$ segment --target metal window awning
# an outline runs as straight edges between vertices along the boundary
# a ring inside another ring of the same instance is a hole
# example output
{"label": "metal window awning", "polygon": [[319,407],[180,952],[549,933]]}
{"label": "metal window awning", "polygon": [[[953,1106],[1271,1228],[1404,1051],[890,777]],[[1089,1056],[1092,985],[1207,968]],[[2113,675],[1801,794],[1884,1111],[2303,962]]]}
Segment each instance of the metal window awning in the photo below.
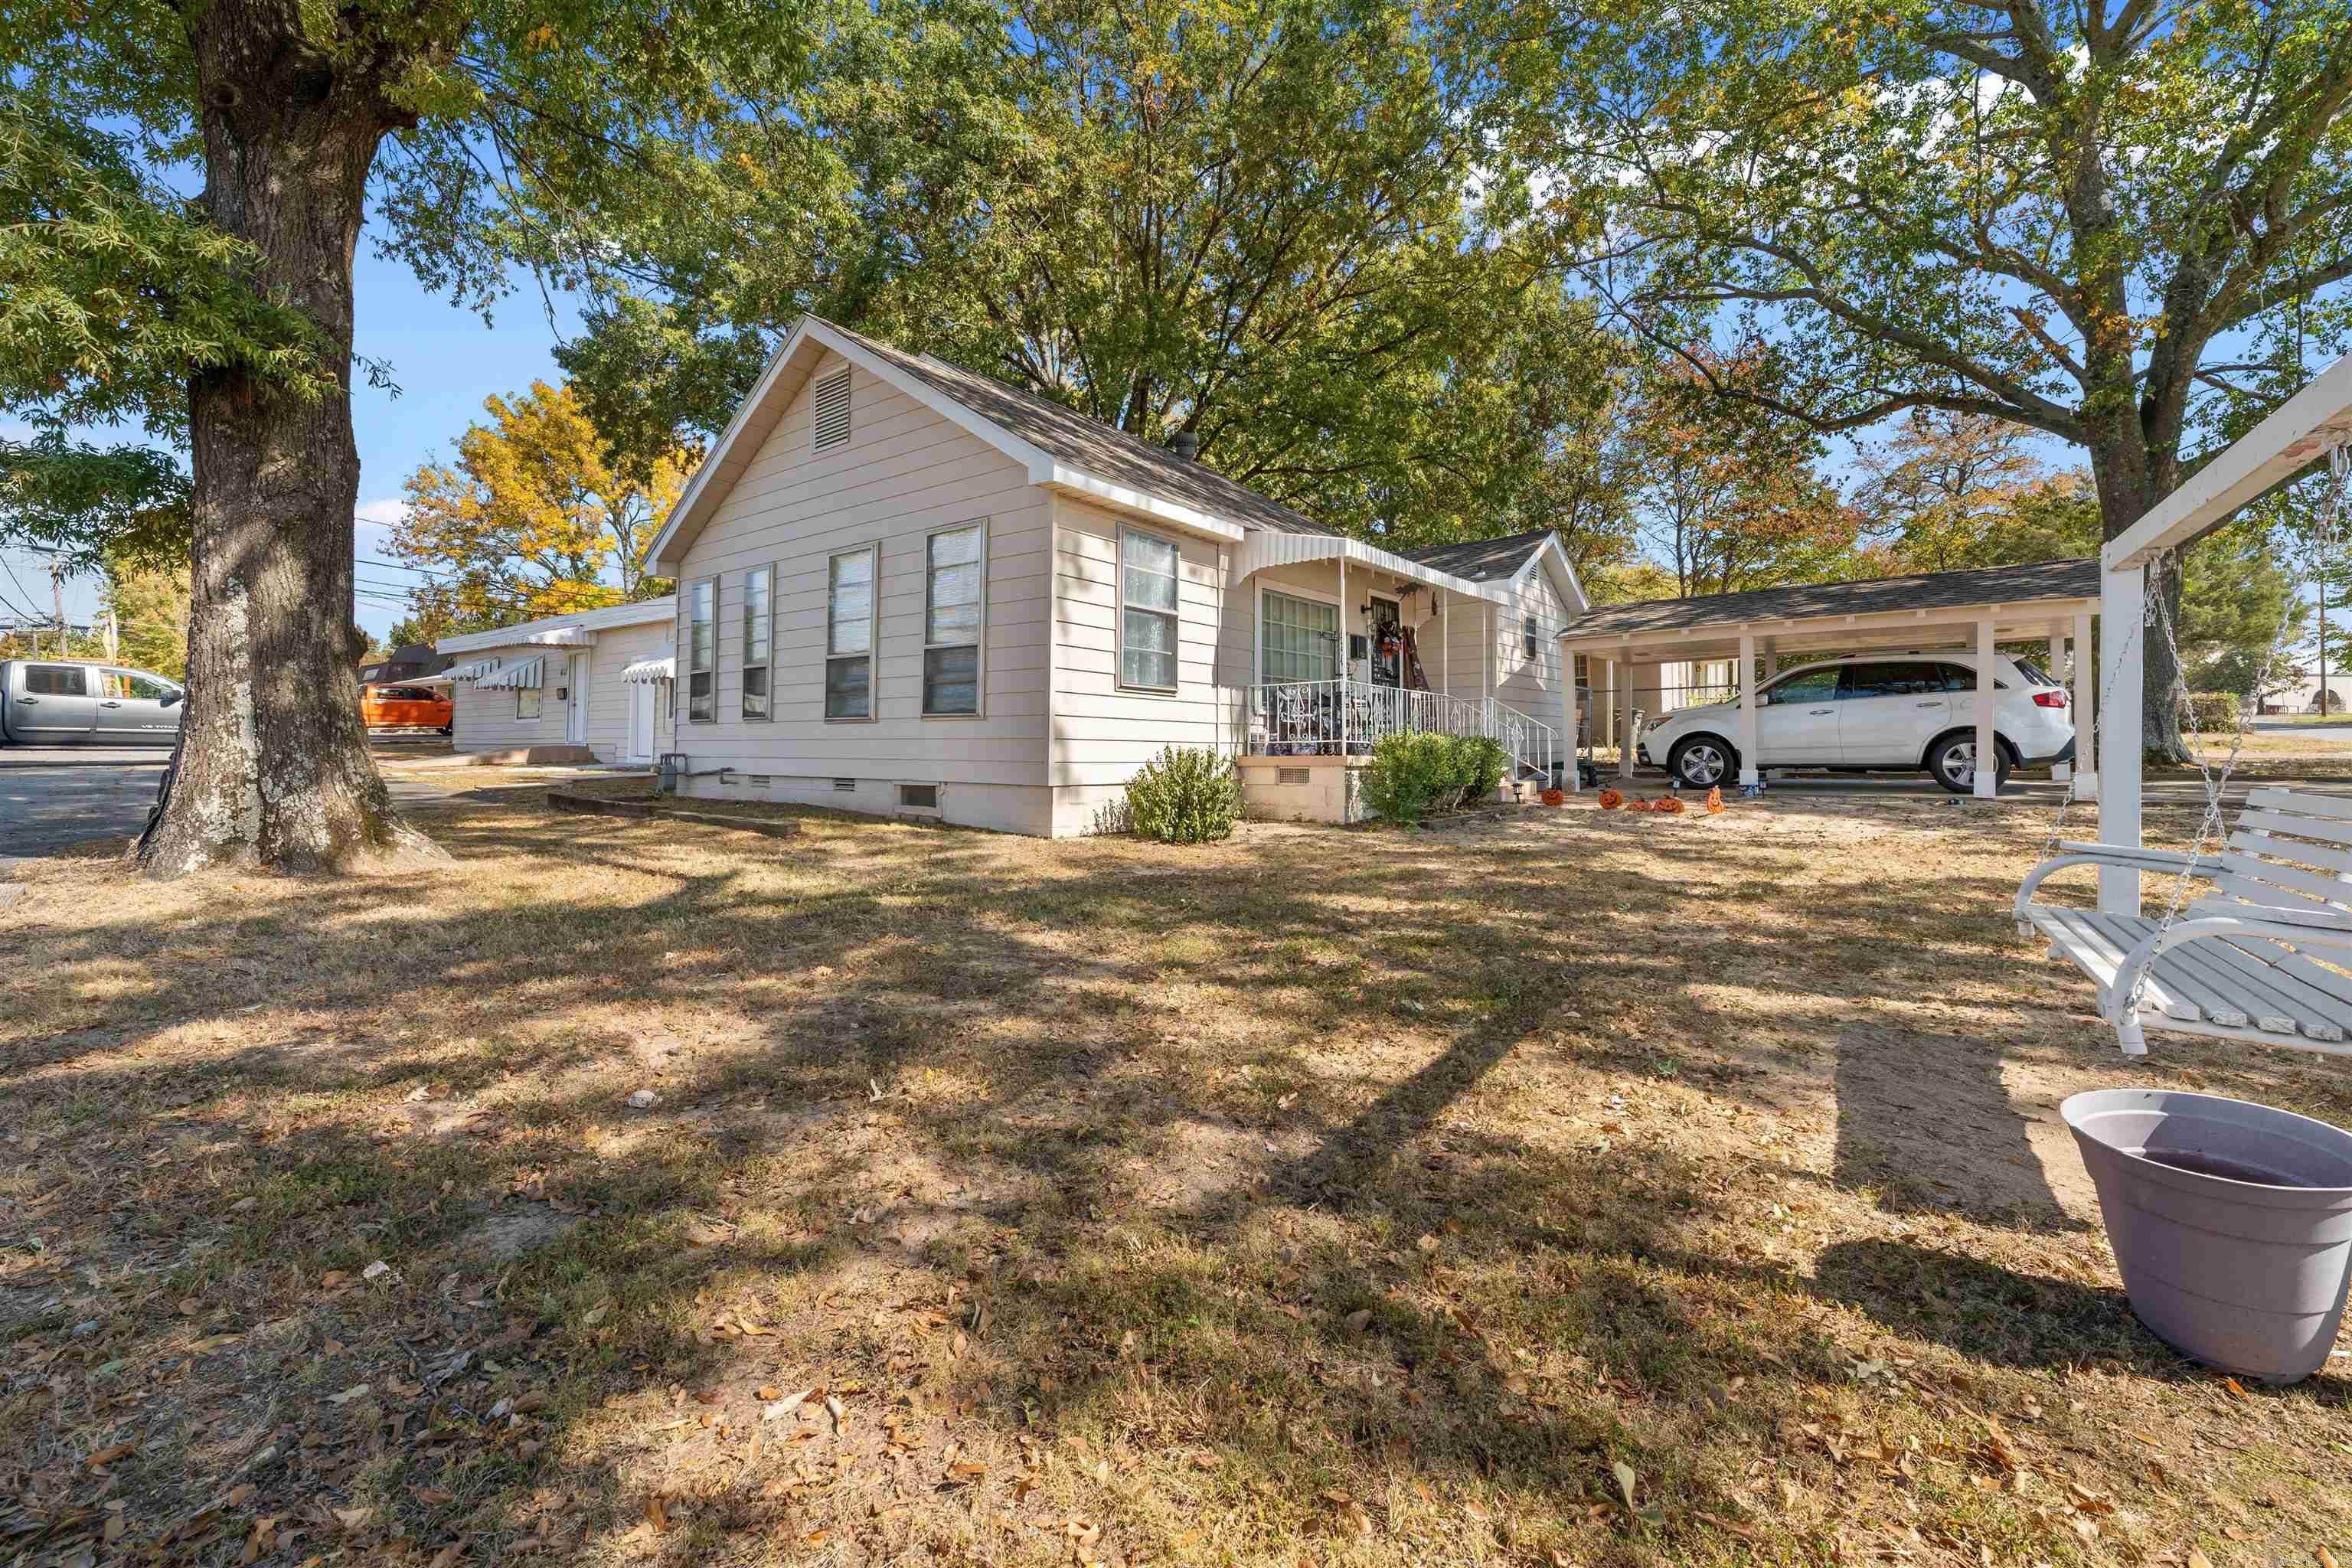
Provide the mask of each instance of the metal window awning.
{"label": "metal window awning", "polygon": [[1354,539],[1335,535],[1296,534],[1267,530],[1251,532],[1239,551],[1234,580],[1238,582],[1267,568],[1329,560],[1361,565],[1471,598],[1486,598],[1498,595],[1506,585],[1494,584],[1495,594],[1489,594],[1489,585],[1465,579]]}
{"label": "metal window awning", "polygon": [[625,667],[620,676],[623,683],[654,683],[675,680],[675,654],[664,655],[638,659]]}
{"label": "metal window awning", "polygon": [[479,679],[478,682],[478,689],[530,689],[541,688],[544,684],[545,657],[538,656],[518,662]]}
{"label": "metal window awning", "polygon": [[436,675],[418,679],[414,684],[427,685],[453,685],[458,682],[477,681],[493,673],[498,668],[500,661],[492,657],[456,666]]}

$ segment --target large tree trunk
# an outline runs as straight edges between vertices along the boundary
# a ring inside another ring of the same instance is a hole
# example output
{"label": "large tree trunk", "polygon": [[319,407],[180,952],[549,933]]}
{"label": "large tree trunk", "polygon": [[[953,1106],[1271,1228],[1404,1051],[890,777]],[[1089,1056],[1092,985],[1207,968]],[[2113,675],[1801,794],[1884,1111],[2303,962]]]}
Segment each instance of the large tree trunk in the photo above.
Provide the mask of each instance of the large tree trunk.
{"label": "large tree trunk", "polygon": [[259,286],[305,313],[319,328],[335,385],[310,402],[234,367],[198,374],[190,385],[194,479],[191,612],[183,762],[160,822],[142,845],[144,868],[167,878],[225,865],[331,870],[439,851],[399,817],[368,750],[353,673],[363,646],[352,620],[354,514],[360,476],[347,385],[352,334],[352,268],[367,176],[380,140],[399,120],[372,84],[366,64],[330,58],[304,40],[298,8],[260,0],[214,0],[194,24],[206,165],[205,205],[220,228],[257,246],[263,258]]}
{"label": "large tree trunk", "polygon": [[[2174,488],[2178,479],[2177,429],[2168,445],[2147,438],[2136,414],[2095,425],[2087,439],[2100,505],[2103,541],[2113,541],[2147,514]],[[2143,652],[2142,748],[2145,762],[2161,765],[2188,764],[2193,761],[2182,737],[2176,679],[2179,665],[2164,630],[2168,626],[2176,641],[2179,634],[2183,575],[2176,554],[2148,576],[2149,623],[2139,630]],[[2120,628],[2102,633],[2102,639],[2127,635]]]}

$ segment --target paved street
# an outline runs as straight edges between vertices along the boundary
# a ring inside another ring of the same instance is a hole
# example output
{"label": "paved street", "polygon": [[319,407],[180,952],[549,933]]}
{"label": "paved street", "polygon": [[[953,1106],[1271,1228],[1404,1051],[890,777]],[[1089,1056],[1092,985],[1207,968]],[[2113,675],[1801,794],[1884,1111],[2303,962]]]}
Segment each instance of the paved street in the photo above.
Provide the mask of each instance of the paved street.
{"label": "paved street", "polygon": [[[0,862],[16,857],[41,858],[91,838],[131,836],[142,828],[170,754],[169,748],[104,749],[93,747],[30,748],[0,746]],[[473,781],[409,780],[392,774],[389,779],[395,800],[407,805],[442,796]],[[373,747],[380,762],[446,754],[447,742],[394,737]]]}

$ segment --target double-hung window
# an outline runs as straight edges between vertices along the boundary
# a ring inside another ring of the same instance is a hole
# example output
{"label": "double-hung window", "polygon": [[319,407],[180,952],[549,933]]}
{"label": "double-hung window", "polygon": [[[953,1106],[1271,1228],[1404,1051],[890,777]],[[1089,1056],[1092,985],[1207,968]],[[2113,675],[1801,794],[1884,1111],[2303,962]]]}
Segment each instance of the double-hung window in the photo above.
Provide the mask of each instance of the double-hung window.
{"label": "double-hung window", "polygon": [[828,564],[828,585],[824,711],[828,720],[865,720],[872,718],[872,665],[875,639],[877,547],[871,546],[830,557]]}
{"label": "double-hung window", "polygon": [[1181,554],[1177,545],[1142,531],[1123,531],[1120,537],[1120,608],[1118,682],[1122,687],[1161,691],[1176,690],[1179,629],[1178,598]]}
{"label": "double-hung window", "polygon": [[688,721],[711,721],[715,720],[716,653],[715,581],[707,578],[691,585],[688,603]]}
{"label": "double-hung window", "polygon": [[929,534],[926,542],[926,608],[922,712],[927,716],[979,714],[984,613],[985,526],[974,522]]}
{"label": "double-hung window", "polygon": [[774,566],[754,568],[747,573],[744,584],[742,676],[740,711],[745,720],[765,720],[771,717],[771,672],[772,666],[772,606]]}
{"label": "double-hung window", "polygon": [[1262,679],[1268,683],[1325,680],[1338,678],[1339,606],[1268,590],[1262,596]]}
{"label": "double-hung window", "polygon": [[1535,659],[1538,654],[1538,618],[1532,614],[1525,614],[1522,622],[1522,637],[1523,657],[1529,660]]}

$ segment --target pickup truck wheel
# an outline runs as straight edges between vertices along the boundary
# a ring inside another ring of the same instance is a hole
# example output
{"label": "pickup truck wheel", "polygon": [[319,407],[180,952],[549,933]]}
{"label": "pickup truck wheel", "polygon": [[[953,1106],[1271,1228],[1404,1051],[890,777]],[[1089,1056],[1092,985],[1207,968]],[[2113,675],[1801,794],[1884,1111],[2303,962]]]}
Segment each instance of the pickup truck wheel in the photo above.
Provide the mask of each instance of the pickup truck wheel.
{"label": "pickup truck wheel", "polygon": [[1729,746],[1712,736],[1699,734],[1677,742],[1670,753],[1667,769],[1675,781],[1685,786],[1702,790],[1720,785],[1734,770],[1734,754]]}

